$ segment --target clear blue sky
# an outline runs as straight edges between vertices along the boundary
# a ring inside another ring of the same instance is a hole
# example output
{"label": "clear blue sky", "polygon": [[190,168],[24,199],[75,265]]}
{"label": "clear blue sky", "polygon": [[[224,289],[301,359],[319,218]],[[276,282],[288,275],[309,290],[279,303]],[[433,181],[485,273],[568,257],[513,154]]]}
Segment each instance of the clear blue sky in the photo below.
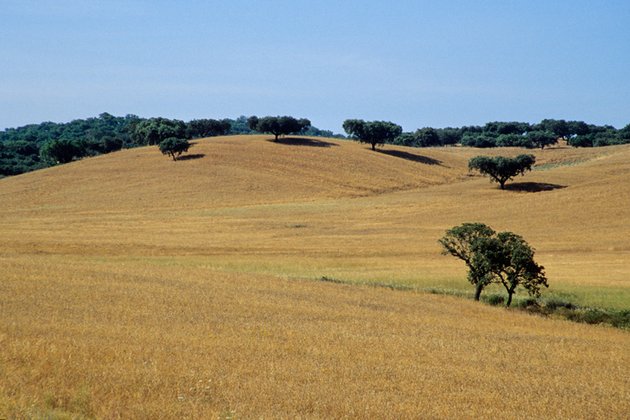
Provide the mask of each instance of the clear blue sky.
{"label": "clear blue sky", "polygon": [[310,118],[315,126],[340,132],[343,119],[354,118],[391,120],[410,130],[426,126],[443,127],[512,120],[536,122],[543,118],[574,119],[620,127],[630,123],[630,0],[431,1],[309,0],[230,1],[90,0],[0,0],[0,129],[45,121],[62,122],[108,112],[117,115],[161,116],[180,119],[236,117],[240,115],[290,115]]}

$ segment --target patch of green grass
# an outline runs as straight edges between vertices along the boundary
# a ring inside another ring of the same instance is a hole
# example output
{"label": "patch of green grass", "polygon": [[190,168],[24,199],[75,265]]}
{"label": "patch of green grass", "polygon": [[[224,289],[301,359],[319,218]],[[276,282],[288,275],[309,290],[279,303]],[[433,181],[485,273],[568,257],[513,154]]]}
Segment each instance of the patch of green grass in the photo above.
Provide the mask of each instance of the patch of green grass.
{"label": "patch of green grass", "polygon": [[[557,317],[580,323],[595,324],[604,324],[623,329],[630,329],[630,309],[617,309],[594,307],[580,306],[565,297],[571,294],[566,294],[562,297],[553,295],[539,298],[524,296],[516,296],[512,302],[511,308],[545,316]],[[505,303],[506,296],[503,294],[485,292],[481,297],[481,302],[494,306],[499,306]],[[472,293],[462,293],[458,290],[435,288],[429,288],[422,290],[428,293],[448,295],[467,298],[471,298]],[[564,295],[561,292],[557,295]]]}
{"label": "patch of green grass", "polygon": [[560,167],[575,166],[585,162],[587,160],[577,160],[573,161],[568,161],[560,162],[548,163],[537,165],[533,167],[533,170],[538,171],[544,171],[554,169]]}

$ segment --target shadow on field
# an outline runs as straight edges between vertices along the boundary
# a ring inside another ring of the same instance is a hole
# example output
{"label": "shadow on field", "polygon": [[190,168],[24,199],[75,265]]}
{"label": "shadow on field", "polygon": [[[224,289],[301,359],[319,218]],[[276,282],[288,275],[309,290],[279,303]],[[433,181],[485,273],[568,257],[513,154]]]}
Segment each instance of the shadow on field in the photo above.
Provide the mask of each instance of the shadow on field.
{"label": "shadow on field", "polygon": [[187,155],[184,155],[177,158],[178,161],[191,160],[199,159],[205,157],[205,154],[191,154]]}
{"label": "shadow on field", "polygon": [[293,137],[286,137],[282,138],[278,138],[277,140],[271,139],[267,141],[278,144],[293,146],[298,146],[321,147],[325,147],[338,146],[337,144],[319,140],[305,138]]}
{"label": "shadow on field", "polygon": [[395,150],[378,150],[379,153],[381,153],[392,156],[420,163],[431,165],[441,165],[442,161],[432,158],[420,155],[418,155],[407,152]]}
{"label": "shadow on field", "polygon": [[550,191],[558,189],[563,189],[568,187],[564,185],[552,184],[548,183],[528,182],[522,182],[518,183],[513,183],[504,185],[506,190],[521,192],[535,192]]}

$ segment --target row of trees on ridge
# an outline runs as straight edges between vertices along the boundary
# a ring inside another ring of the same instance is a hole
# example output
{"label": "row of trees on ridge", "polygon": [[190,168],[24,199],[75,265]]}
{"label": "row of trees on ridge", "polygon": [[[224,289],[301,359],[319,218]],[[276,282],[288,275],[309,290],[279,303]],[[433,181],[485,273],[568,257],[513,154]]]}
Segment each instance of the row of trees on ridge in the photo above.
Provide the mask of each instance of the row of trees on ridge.
{"label": "row of trees on ridge", "polygon": [[[74,120],[68,123],[60,123],[46,122],[0,131],[0,176],[15,175],[61,163],[66,163],[79,158],[107,153],[126,148],[130,148],[149,145],[156,145],[168,138],[189,139],[225,135],[248,134],[272,131],[252,129],[247,117],[243,116],[236,119],[195,119],[187,122],[159,117],[146,119],[133,115],[118,117],[103,112],[98,117]],[[309,121],[301,118],[300,134],[312,136],[335,137],[333,132],[312,127]]]}
{"label": "row of trees on ridge", "polygon": [[[569,145],[577,147],[592,147],[630,143],[630,124],[619,130],[607,125],[601,126],[586,123],[582,121],[570,121],[550,119],[545,119],[537,124],[533,124],[522,122],[490,122],[482,126],[471,126],[439,128],[425,127],[412,132],[401,132],[395,136],[381,137],[373,141],[375,145],[387,143],[412,147],[421,147],[444,146],[459,144],[465,146],[482,148],[499,147],[543,148],[557,143],[559,139],[565,140]],[[361,138],[361,132],[356,129],[367,124],[391,124],[396,127],[401,127],[390,122],[380,121],[366,122],[362,120],[350,119],[343,122],[343,128],[351,138]]]}
{"label": "row of trees on ridge", "polygon": [[[79,119],[66,123],[45,122],[0,131],[0,176],[13,175],[84,157],[107,153],[124,148],[158,144],[168,138],[189,139],[221,135],[263,133],[273,134],[277,140],[279,136],[289,134],[330,137],[343,137],[332,132],[313,127],[308,119],[288,117],[240,117],[236,119],[196,119],[187,122],[159,117],[146,119],[133,115],[118,117],[103,112],[96,118]],[[473,126],[438,128],[425,127],[412,132],[404,132],[400,126],[388,121],[368,121],[350,119],[343,122],[343,128],[351,138],[370,144],[373,149],[382,144],[392,144],[416,147],[444,146],[458,144],[474,147],[492,147],[509,146],[531,148],[543,148],[564,138],[570,146],[589,147],[630,143],[630,124],[619,130],[607,125],[600,126],[578,121],[546,119],[536,124],[520,122],[490,122],[482,126]]]}

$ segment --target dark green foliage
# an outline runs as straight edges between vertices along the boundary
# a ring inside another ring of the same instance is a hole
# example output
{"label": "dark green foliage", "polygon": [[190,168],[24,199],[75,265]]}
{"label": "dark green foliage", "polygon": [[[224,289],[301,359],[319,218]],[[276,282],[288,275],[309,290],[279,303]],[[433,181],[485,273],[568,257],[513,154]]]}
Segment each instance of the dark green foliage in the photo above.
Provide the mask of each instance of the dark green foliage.
{"label": "dark green foliage", "polygon": [[252,131],[257,131],[258,124],[259,122],[259,118],[256,116],[250,116],[247,120],[247,124],[248,128]]}
{"label": "dark green foliage", "polygon": [[492,294],[488,296],[485,300],[487,303],[493,306],[497,306],[502,304],[505,302],[505,298],[503,296],[496,294]]}
{"label": "dark green foliage", "polygon": [[247,121],[248,127],[253,130],[260,132],[273,134],[276,141],[280,135],[295,134],[300,133],[310,127],[311,123],[308,119],[303,118],[299,119],[289,116],[269,116],[261,118],[252,115]]}
{"label": "dark green foliage", "polygon": [[540,123],[536,125],[536,130],[549,132],[557,138],[568,138],[571,133],[572,126],[564,120],[547,119],[543,119]]}
{"label": "dark green foliage", "polygon": [[574,147],[593,147],[593,140],[592,136],[586,135],[579,135],[574,137],[573,137],[568,140],[568,144]]}
{"label": "dark green foliage", "polygon": [[186,128],[187,138],[197,138],[226,135],[229,132],[232,124],[230,120],[226,119],[222,120],[208,119],[196,119],[188,122]]}
{"label": "dark green foliage", "polygon": [[[49,151],[45,151],[46,159],[41,158],[44,144],[63,139],[72,143],[81,150],[73,153],[75,158],[106,153],[120,149],[124,144],[128,147],[133,146],[129,133],[130,127],[139,121],[138,117],[131,115],[123,117],[115,117],[107,113],[102,113],[96,118],[81,119],[62,124],[47,122],[8,129],[0,132],[0,144],[4,145],[4,150],[0,155],[0,175],[13,175],[38,169],[60,162],[55,156],[51,156]],[[68,158],[64,156],[56,155],[63,160]]]}
{"label": "dark green foliage", "polygon": [[445,252],[454,256],[464,261],[468,268],[468,279],[475,287],[475,300],[479,300],[481,292],[486,286],[492,283],[497,283],[504,286],[508,294],[506,306],[510,306],[512,298],[519,286],[526,289],[530,296],[539,297],[541,287],[548,287],[544,269],[534,261],[534,251],[522,237],[511,232],[503,232],[497,233],[483,223],[465,223],[448,230],[443,238],[439,240]]}
{"label": "dark green foliage", "polygon": [[[168,137],[186,138],[230,134],[248,134],[253,132],[248,126],[246,117],[241,116],[234,120],[230,119],[217,120],[207,119],[192,120],[188,124],[181,121],[158,118],[147,120],[131,115],[116,117],[107,113],[102,113],[96,118],[80,119],[65,123],[44,122],[0,131],[0,176],[14,175],[46,167],[68,159],[65,155],[56,153],[56,157],[51,155],[48,150],[42,155],[41,150],[46,143],[62,140],[69,141],[80,150],[75,150],[73,158],[93,156],[118,150],[150,144],[155,144]],[[303,133],[314,136],[327,136],[333,133],[309,127]],[[299,120],[303,125],[308,120]]]}
{"label": "dark green foliage", "polygon": [[398,145],[410,147],[419,147],[416,142],[416,137],[414,133],[406,132],[402,133],[392,141],[393,144]]}
{"label": "dark green foliage", "polygon": [[456,144],[459,140],[459,136],[456,130],[452,129],[444,130],[435,129],[430,127],[424,127],[426,128],[419,129],[412,133],[406,132],[400,134],[392,140],[385,142],[411,147],[423,147],[440,146],[448,144]]}
{"label": "dark green foliage", "polygon": [[462,136],[461,143],[462,146],[481,148],[489,148],[498,146],[496,145],[497,138],[493,136],[487,134],[479,133],[467,133]]}
{"label": "dark green foliage", "polygon": [[447,230],[445,236],[438,241],[443,246],[443,253],[452,255],[462,260],[468,268],[468,281],[475,286],[475,292],[474,299],[478,301],[483,290],[492,281],[487,268],[483,265],[484,261],[480,260],[477,256],[475,250],[479,241],[484,238],[490,238],[496,233],[493,229],[482,223],[465,223]]}
{"label": "dark green foliage", "polygon": [[51,140],[45,143],[42,147],[40,152],[42,159],[52,164],[62,164],[70,162],[75,158],[78,158],[83,156],[84,149],[75,141],[65,138],[60,138],[62,139]]}
{"label": "dark green foliage", "polygon": [[505,135],[509,134],[522,135],[531,130],[530,124],[522,122],[488,122],[482,129],[483,132],[488,133],[492,133],[498,135]]}
{"label": "dark green foliage", "polygon": [[184,152],[187,152],[191,146],[191,145],[187,139],[176,138],[174,137],[170,137],[160,142],[158,146],[162,154],[171,156],[174,161]]}
{"label": "dark green foliage", "polygon": [[459,129],[447,127],[448,128],[438,129],[437,130],[439,137],[441,146],[454,145],[460,142],[462,137]]}
{"label": "dark green foliage", "polygon": [[544,150],[544,147],[552,145],[557,143],[558,137],[562,137],[564,136],[559,136],[553,132],[549,131],[532,131],[527,134],[527,138],[531,141],[533,147],[538,147]]}
{"label": "dark green foliage", "polygon": [[576,308],[576,306],[570,302],[556,297],[551,297],[553,298],[546,299],[545,302],[544,307],[550,311],[554,311],[559,308],[574,309]]}
{"label": "dark green foliage", "polygon": [[135,125],[131,136],[137,145],[156,145],[160,143],[164,140],[171,137],[180,138],[187,138],[187,128],[185,122],[178,120],[173,120],[160,117],[140,121]]}
{"label": "dark green foliage", "polygon": [[508,294],[506,306],[510,306],[514,294],[519,286],[524,287],[528,292],[530,296],[538,297],[540,288],[548,286],[543,267],[534,262],[534,251],[522,237],[511,232],[501,232],[491,237],[482,238],[474,244],[473,248],[477,265],[492,274],[492,281],[503,285]]}
{"label": "dark green foliage", "polygon": [[426,127],[416,131],[417,142],[420,147],[425,147],[436,146],[441,145],[439,136],[438,132],[434,129],[429,127]]}
{"label": "dark green foliage", "polygon": [[529,136],[518,134],[500,134],[496,139],[496,146],[501,147],[512,147],[533,148],[534,144]]}
{"label": "dark green foliage", "polygon": [[356,119],[349,119],[344,121],[343,128],[350,137],[362,143],[369,143],[374,151],[377,145],[382,145],[386,143],[392,143],[396,138],[402,134],[402,127],[391,122],[385,121],[367,121]]}
{"label": "dark green foliage", "polygon": [[630,329],[630,310],[607,310],[596,308],[577,308],[567,312],[565,316],[571,321],[592,324],[608,324],[618,328]]}
{"label": "dark green foliage", "polygon": [[478,170],[481,174],[490,176],[491,179],[499,183],[501,189],[504,189],[505,183],[509,180],[518,175],[524,175],[525,172],[531,169],[535,162],[535,157],[532,155],[520,155],[514,158],[479,156],[470,159],[468,166],[470,170]]}
{"label": "dark green foliage", "polygon": [[619,138],[623,140],[624,143],[630,143],[630,123],[620,130],[619,131]]}
{"label": "dark green foliage", "polygon": [[575,135],[582,135],[589,134],[590,130],[588,124],[582,121],[568,121],[567,123],[568,127],[568,131],[569,137]]}

